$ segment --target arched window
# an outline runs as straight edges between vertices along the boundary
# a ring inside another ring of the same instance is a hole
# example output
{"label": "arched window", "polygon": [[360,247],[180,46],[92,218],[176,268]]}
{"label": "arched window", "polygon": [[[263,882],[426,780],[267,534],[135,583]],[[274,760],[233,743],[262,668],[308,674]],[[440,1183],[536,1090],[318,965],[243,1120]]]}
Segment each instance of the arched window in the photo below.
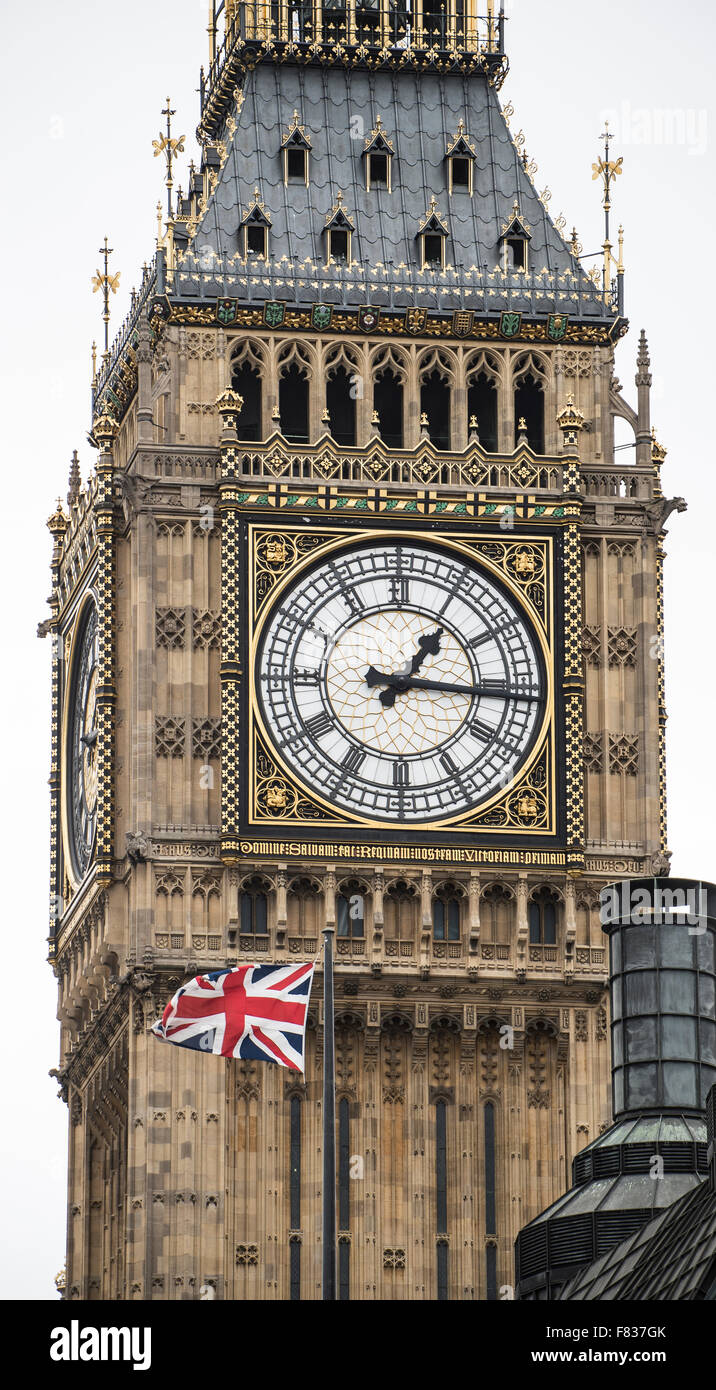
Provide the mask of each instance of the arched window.
{"label": "arched window", "polygon": [[417,917],[417,909],[418,891],[415,885],[401,879],[392,883],[387,891],[384,901],[385,935],[409,943],[414,940]]}
{"label": "arched window", "polygon": [[546,380],[542,370],[533,357],[529,356],[517,363],[514,378],[514,399],[515,443],[517,444],[520,434],[526,433],[529,446],[536,454],[543,454],[545,450],[545,396]]}
{"label": "arched window", "polygon": [[356,443],[356,421],[355,376],[341,364],[329,370],[326,385],[326,406],[330,421],[330,431],[336,443],[345,447],[354,447]]}
{"label": "arched window", "polygon": [[268,930],[268,902],[265,879],[255,876],[244,883],[240,897],[240,930],[242,936],[259,935],[265,935]]}
{"label": "arched window", "polygon": [[528,906],[529,932],[530,944],[555,945],[556,941],[558,895],[548,888],[543,888],[533,894]]}
{"label": "arched window", "polygon": [[438,889],[433,900],[433,940],[443,942],[456,942],[461,940],[460,901],[462,895],[455,885],[447,884]]}
{"label": "arched window", "polygon": [[281,432],[290,443],[307,443],[309,435],[309,384],[305,370],[294,360],[279,378],[279,409]]}
{"label": "arched window", "polygon": [[483,448],[488,452],[498,452],[498,399],[495,379],[483,369],[470,379],[468,389],[468,416],[471,434],[473,429],[473,420],[476,421],[479,440]]}
{"label": "arched window", "polygon": [[380,43],[380,17],[378,0],[356,0],[355,19],[356,38],[359,45],[375,45]]}
{"label": "arched window", "polygon": [[403,384],[396,372],[390,367],[385,367],[374,380],[374,392],[373,396],[374,412],[378,417],[377,425],[381,437],[386,445],[391,448],[403,448]]}
{"label": "arched window", "polygon": [[237,422],[237,430],[239,438],[246,441],[258,440],[262,439],[262,385],[260,373],[247,359],[233,369],[231,383],[232,389],[243,397],[243,406]]}
{"label": "arched window", "polygon": [[451,400],[450,383],[436,365],[430,373],[422,378],[421,387],[421,423],[427,428],[429,437],[436,449],[446,451],[450,450]]}
{"label": "arched window", "polygon": [[331,43],[345,42],[347,37],[347,0],[323,0],[322,11],[323,38]]}
{"label": "arched window", "polygon": [[321,891],[321,885],[315,880],[305,875],[291,881],[289,885],[288,905],[289,913],[289,930],[301,935],[311,936],[317,933],[319,916],[318,901]]}
{"label": "arched window", "polygon": [[423,34],[426,47],[445,48],[448,18],[446,5],[443,0],[423,0],[422,12],[423,18]]}
{"label": "arched window", "polygon": [[338,937],[347,938],[363,938],[365,931],[365,901],[362,890],[362,885],[356,880],[351,880],[341,885],[341,889],[336,898],[336,921]]}
{"label": "arched window", "polygon": [[504,944],[510,941],[514,899],[513,894],[507,886],[496,883],[488,886],[482,895],[481,908],[481,932],[484,942]]}

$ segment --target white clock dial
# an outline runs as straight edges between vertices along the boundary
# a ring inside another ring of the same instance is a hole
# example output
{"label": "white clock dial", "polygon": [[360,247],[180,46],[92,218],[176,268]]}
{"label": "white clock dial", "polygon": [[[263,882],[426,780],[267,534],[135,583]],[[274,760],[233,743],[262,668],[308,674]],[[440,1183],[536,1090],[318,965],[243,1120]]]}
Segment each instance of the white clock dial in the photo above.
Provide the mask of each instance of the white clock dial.
{"label": "white clock dial", "polygon": [[455,818],[486,800],[512,780],[529,755],[545,717],[546,679],[538,640],[519,606],[493,577],[456,552],[426,543],[391,540],[357,545],[319,563],[288,588],[267,619],[258,651],[257,683],[265,728],[284,762],[307,788],[346,812],[375,821],[425,823]]}

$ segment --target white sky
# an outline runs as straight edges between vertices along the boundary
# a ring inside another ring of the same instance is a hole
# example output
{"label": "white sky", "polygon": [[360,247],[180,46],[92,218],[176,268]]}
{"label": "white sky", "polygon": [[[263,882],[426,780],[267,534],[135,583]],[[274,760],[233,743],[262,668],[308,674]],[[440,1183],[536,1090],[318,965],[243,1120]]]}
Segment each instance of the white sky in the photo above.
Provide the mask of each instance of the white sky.
{"label": "white sky", "polygon": [[[4,208],[1,228],[5,329],[0,341],[5,512],[1,553],[4,667],[2,729],[5,994],[0,1165],[5,1208],[0,1297],[52,1299],[54,1274],[64,1265],[66,1112],[47,1073],[57,1062],[56,985],[46,961],[48,877],[49,643],[35,639],[36,625],[48,612],[50,537],[44,526],[57,496],[66,494],[69,458],[77,447],[85,478],[93,457],[84,435],[89,425],[90,343],[101,335],[100,303],[89,285],[106,231],[115,250],[111,268],[123,274],[112,322],[119,327],[142,262],[152,254],[163,162],[152,156],[167,92],[177,112],[175,133],[188,135],[186,160],[196,154],[198,69],[207,56],[205,0],[125,0],[118,6],[92,0],[37,0],[33,6],[6,5],[2,19]],[[626,226],[626,303],[633,330],[619,351],[618,374],[632,401],[638,331],[647,328],[654,376],[653,419],[669,454],[664,470],[664,492],[688,498],[689,514],[670,518],[666,575],[670,836],[675,874],[716,880],[714,695],[713,374],[713,170],[715,8],[709,0],[605,0],[597,7],[566,0],[509,0],[508,49],[513,70],[502,93],[516,108],[512,131],[525,130],[528,151],[540,165],[537,183],[553,190],[552,211],[577,226],[586,251],[597,250],[603,238],[599,189],[590,176],[605,118],[610,112],[625,165],[615,193],[615,223]]]}

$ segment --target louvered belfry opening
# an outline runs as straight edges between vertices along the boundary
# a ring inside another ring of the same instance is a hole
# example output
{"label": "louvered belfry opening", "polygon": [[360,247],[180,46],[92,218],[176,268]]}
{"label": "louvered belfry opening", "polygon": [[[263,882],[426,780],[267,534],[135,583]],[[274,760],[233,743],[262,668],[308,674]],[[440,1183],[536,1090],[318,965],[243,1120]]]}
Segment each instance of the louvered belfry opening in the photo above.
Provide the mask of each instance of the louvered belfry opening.
{"label": "louvered belfry opening", "polygon": [[242,397],[243,405],[237,424],[237,431],[240,439],[248,441],[259,441],[262,437],[262,382],[258,371],[247,363],[243,363],[232,372],[232,389]]}
{"label": "louvered belfry opening", "polygon": [[356,405],[354,380],[344,366],[338,366],[327,379],[326,386],[326,403],[330,421],[330,431],[337,444],[346,447],[354,447],[356,443]]}
{"label": "louvered belfry opening", "polygon": [[602,890],[601,921],[610,943],[613,1126],[574,1157],[572,1189],[519,1233],[516,1243],[516,1289],[519,1300],[556,1299],[569,1279],[627,1238],[707,1178],[709,1167],[705,1110],[709,1093],[716,1083],[716,886],[687,880],[627,880]]}
{"label": "louvered belfry opening", "polygon": [[308,443],[309,399],[309,388],[307,379],[298,366],[294,362],[282,375],[279,382],[279,409],[281,432],[289,442],[300,443]]}

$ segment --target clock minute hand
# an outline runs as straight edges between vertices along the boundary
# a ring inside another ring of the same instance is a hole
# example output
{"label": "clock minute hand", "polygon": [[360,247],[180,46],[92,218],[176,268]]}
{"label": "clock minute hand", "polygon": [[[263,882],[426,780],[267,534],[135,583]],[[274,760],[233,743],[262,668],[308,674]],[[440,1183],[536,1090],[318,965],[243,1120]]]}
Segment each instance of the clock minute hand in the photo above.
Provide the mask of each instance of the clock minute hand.
{"label": "clock minute hand", "polygon": [[381,703],[388,708],[393,706],[397,695],[412,689],[435,691],[439,693],[456,693],[474,696],[482,696],[540,703],[543,696],[526,694],[506,688],[498,689],[482,685],[471,685],[416,679],[408,675],[387,678],[388,689],[382,692],[380,696]]}

